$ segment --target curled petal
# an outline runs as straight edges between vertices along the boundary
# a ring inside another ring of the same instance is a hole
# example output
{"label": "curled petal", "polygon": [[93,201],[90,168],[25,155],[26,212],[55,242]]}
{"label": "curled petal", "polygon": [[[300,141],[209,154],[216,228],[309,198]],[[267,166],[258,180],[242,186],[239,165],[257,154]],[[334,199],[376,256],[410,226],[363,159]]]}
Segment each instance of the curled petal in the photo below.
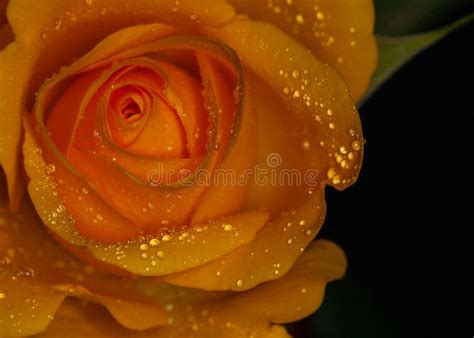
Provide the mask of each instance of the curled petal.
{"label": "curled petal", "polygon": [[92,337],[113,338],[117,337],[144,338],[179,338],[183,337],[198,338],[218,337],[235,338],[257,337],[268,338],[289,338],[288,332],[281,326],[268,324],[265,320],[252,319],[240,312],[218,309],[204,309],[200,311],[194,311],[190,309],[187,313],[183,311],[182,318],[166,328],[148,330],[141,332],[127,330],[119,326],[102,307],[88,303],[82,303],[72,300],[67,300],[63,304],[56,315],[55,319],[44,333],[36,336],[40,338],[64,338],[64,332],[73,332],[79,337]]}
{"label": "curled petal", "polygon": [[[146,297],[134,287],[135,280],[100,274],[90,266],[83,264],[63,250],[46,232],[30,203],[25,203],[20,213],[15,215],[9,214],[3,201],[0,207],[0,284],[0,336],[19,336],[36,334],[43,331],[53,318],[57,309],[67,295],[104,305],[118,322],[131,329],[142,330],[162,325],[168,322],[168,316],[164,309]],[[60,214],[63,210],[59,209],[55,213]]]}
{"label": "curled petal", "polygon": [[358,175],[363,156],[363,146],[362,131],[359,116],[343,80],[331,67],[320,62],[308,51],[274,26],[269,24],[244,20],[238,20],[218,29],[210,29],[210,34],[222,39],[225,43],[234,48],[247,66],[258,75],[277,93],[284,99],[301,126],[306,126],[301,130],[302,135],[307,141],[312,150],[312,162],[316,164],[316,169],[327,176],[324,181],[340,190],[354,183]]}
{"label": "curled petal", "polygon": [[325,240],[317,240],[310,245],[302,256],[285,276],[270,283],[266,283],[244,293],[239,294],[230,301],[231,305],[253,313],[257,316],[262,316],[274,323],[286,323],[299,320],[311,314],[319,308],[324,298],[324,290],[327,283],[343,277],[348,262],[342,250],[333,243]]}
{"label": "curled petal", "polygon": [[[25,163],[29,175],[31,179],[28,188],[33,200],[41,201],[41,196],[52,196],[46,200],[42,200],[41,205],[37,205],[37,211],[45,224],[61,237],[70,243],[79,247],[84,246],[87,252],[106,263],[111,264],[141,275],[160,275],[183,270],[199,265],[216,258],[254,239],[257,231],[264,226],[268,218],[268,214],[263,212],[246,213],[204,224],[192,228],[161,236],[157,238],[149,237],[141,238],[133,242],[124,244],[109,244],[93,242],[82,237],[74,230],[74,224],[67,212],[60,213],[53,222],[51,216],[57,208],[64,206],[56,190],[56,184],[48,173],[48,168],[32,139],[30,133],[26,133],[24,148],[25,157],[28,159]],[[231,231],[226,231],[225,225],[232,225]],[[166,259],[161,259],[163,254]],[[213,243],[212,247],[207,243]],[[143,248],[147,248],[145,253]]]}
{"label": "curled petal", "polygon": [[54,317],[55,313],[66,296],[65,294],[51,289],[50,287],[42,285],[26,280],[22,278],[13,280],[11,275],[5,272],[2,267],[0,270],[0,294],[2,299],[0,299],[0,335],[8,337],[31,335],[37,334],[45,330]]}
{"label": "curled petal", "polygon": [[329,64],[337,70],[347,83],[353,98],[356,102],[361,98],[368,86],[377,62],[377,49],[375,37],[373,31],[375,17],[373,0],[274,0],[270,2],[265,0],[229,0],[239,13],[246,14],[254,19],[272,23],[310,49],[318,59]]}
{"label": "curled petal", "polygon": [[[17,39],[9,47],[0,52],[0,118],[2,122],[0,128],[0,162],[7,176],[11,207],[17,210],[22,190],[19,174],[18,165],[20,146],[22,115],[29,110],[37,88],[49,77],[77,57],[84,54],[108,35],[121,29],[132,25],[156,22],[157,16],[164,23],[189,25],[192,19],[213,26],[219,26],[231,20],[235,14],[233,8],[223,0],[208,0],[198,3],[192,0],[182,0],[177,5],[175,0],[156,1],[150,0],[142,0],[138,3],[122,0],[89,2],[81,0],[47,0],[33,3],[28,0],[10,0],[9,5],[9,23]],[[141,39],[135,39],[138,45],[146,42]],[[117,45],[122,47],[120,40],[116,40]],[[55,53],[48,53],[47,50],[55,50]],[[154,33],[148,32],[150,38]],[[61,45],[60,49],[54,48]]]}
{"label": "curled petal", "polygon": [[287,272],[318,232],[324,219],[325,211],[325,204],[322,190],[316,190],[312,198],[299,208],[285,213],[277,219],[270,222],[259,231],[254,241],[247,245],[243,246],[220,258],[207,264],[183,272],[162,277],[166,282],[182,286],[198,288],[209,290],[228,290],[241,291],[250,289],[261,283],[279,278]]}

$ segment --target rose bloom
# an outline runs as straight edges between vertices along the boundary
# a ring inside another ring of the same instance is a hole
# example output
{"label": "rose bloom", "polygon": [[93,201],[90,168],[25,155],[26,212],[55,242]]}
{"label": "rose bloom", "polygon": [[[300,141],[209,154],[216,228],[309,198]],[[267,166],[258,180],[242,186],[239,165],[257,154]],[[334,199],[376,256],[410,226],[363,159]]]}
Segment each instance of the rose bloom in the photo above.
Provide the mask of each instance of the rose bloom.
{"label": "rose bloom", "polygon": [[[376,63],[376,46],[373,34],[374,11],[371,0],[0,0],[0,161],[4,173],[0,177],[0,336],[89,337],[289,337],[282,324],[297,321],[313,313],[320,306],[327,282],[343,277],[347,261],[342,250],[328,240],[313,241],[325,217],[324,191],[327,184],[341,191],[356,181],[363,157],[363,139],[359,117],[354,103],[363,95]],[[294,174],[302,176],[298,182],[290,181]]]}

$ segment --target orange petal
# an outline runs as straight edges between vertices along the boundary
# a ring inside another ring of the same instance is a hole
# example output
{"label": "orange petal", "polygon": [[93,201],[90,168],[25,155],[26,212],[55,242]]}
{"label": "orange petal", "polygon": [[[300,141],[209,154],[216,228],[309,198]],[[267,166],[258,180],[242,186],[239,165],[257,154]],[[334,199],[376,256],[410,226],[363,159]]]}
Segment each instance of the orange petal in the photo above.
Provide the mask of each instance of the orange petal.
{"label": "orange petal", "polygon": [[316,159],[312,154],[313,148],[308,149],[303,146],[307,141],[290,107],[267,85],[250,71],[246,71],[246,84],[245,113],[254,114],[257,121],[258,139],[251,148],[257,148],[257,159],[254,176],[250,178],[249,182],[245,208],[251,210],[265,210],[276,216],[286,210],[299,207],[307,201],[308,195],[312,190],[321,189],[324,184],[325,178],[321,173],[321,166],[320,162],[325,159]]}
{"label": "orange petal", "polygon": [[338,189],[343,189],[356,181],[362,159],[363,143],[360,119],[343,80],[331,67],[320,62],[306,49],[272,25],[264,23],[241,20],[229,24],[219,29],[210,29],[209,34],[216,36],[235,49],[245,65],[253,71],[284,99],[301,128],[300,132],[312,150],[313,162],[323,164],[315,169],[327,176],[326,182]]}
{"label": "orange petal", "polygon": [[318,232],[324,219],[325,211],[324,195],[322,190],[317,190],[311,199],[298,209],[291,210],[268,224],[258,232],[255,240],[249,244],[241,247],[218,259],[202,266],[179,273],[163,276],[163,280],[171,284],[208,290],[229,290],[240,291],[250,289],[261,283],[279,278],[287,272]]}
{"label": "orange petal", "polygon": [[267,321],[257,318],[251,318],[242,312],[233,311],[228,307],[223,309],[218,307],[214,309],[203,308],[199,310],[189,307],[187,312],[183,310],[179,318],[168,326],[158,329],[154,329],[141,332],[127,330],[117,325],[108,313],[101,307],[88,303],[82,303],[72,300],[67,300],[63,304],[46,332],[37,336],[39,338],[63,338],[65,332],[72,332],[79,337],[92,337],[113,338],[118,337],[149,338],[179,338],[183,337],[196,338],[221,337],[230,338],[258,337],[267,338],[290,338],[284,328],[277,325],[270,325]]}
{"label": "orange petal", "polygon": [[352,96],[356,102],[361,98],[368,86],[377,61],[377,47],[373,31],[375,15],[373,1],[369,0],[276,0],[269,2],[265,0],[229,0],[239,13],[250,15],[254,19],[272,23],[304,45],[310,48],[316,57],[322,61],[328,63],[338,71],[347,83]]}
{"label": "orange petal", "polygon": [[[246,82],[242,74],[225,74],[235,72],[235,70],[227,70],[224,65],[213,59],[208,53],[200,52],[197,57],[204,78],[212,88],[219,113],[219,122],[221,130],[217,141],[224,150],[219,157],[223,160],[218,166],[212,179],[212,184],[203,195],[190,223],[195,224],[221,217],[230,215],[239,211],[243,204],[248,188],[248,182],[243,181],[245,172],[253,169],[256,159],[256,145],[257,127],[255,113],[242,107],[240,102],[236,102],[235,88],[240,91],[246,90],[240,87]],[[243,100],[245,105],[245,97],[239,97],[238,100]],[[233,128],[235,135],[230,132]],[[242,72],[239,68],[236,72]]]}
{"label": "orange petal", "polygon": [[81,286],[64,284],[55,286],[53,288],[70,296],[74,296],[92,302],[100,304],[106,307],[110,314],[114,317],[116,321],[126,328],[134,330],[144,330],[164,325],[168,323],[168,313],[163,309],[155,304],[124,299],[96,294]]}
{"label": "orange petal", "polygon": [[325,287],[328,282],[342,278],[345,273],[347,261],[343,251],[334,243],[324,240],[317,240],[310,245],[302,256],[285,276],[270,283],[266,283],[246,292],[238,294],[229,302],[231,306],[237,307],[244,311],[252,313],[256,316],[264,317],[274,323],[286,323],[299,320],[311,314],[319,308],[323,300]]}
{"label": "orange petal", "polygon": [[[159,305],[144,297],[134,286],[135,280],[99,274],[92,267],[83,264],[60,248],[46,232],[30,203],[25,203],[20,213],[13,215],[9,214],[2,201],[0,208],[0,272],[0,322],[11,324],[5,327],[12,330],[8,335],[34,334],[43,330],[53,317],[57,308],[65,296],[74,296],[104,305],[120,324],[126,327],[141,330],[166,324],[169,317]],[[0,327],[0,334],[4,335],[3,323]],[[58,209],[55,213],[60,214],[62,210]]]}
{"label": "orange petal", "polygon": [[[197,3],[193,0],[181,0],[177,6],[175,0],[166,0],[157,2],[153,0],[144,0],[136,1],[132,4],[127,0],[94,1],[90,3],[82,0],[48,0],[33,3],[28,0],[10,0],[9,5],[9,21],[17,40],[0,53],[0,118],[3,122],[0,126],[0,150],[0,162],[7,176],[11,207],[18,207],[21,189],[18,166],[21,131],[21,117],[34,98],[34,94],[44,80],[77,57],[82,55],[111,33],[132,25],[156,22],[156,18],[171,24],[190,24],[194,22],[191,18],[204,24],[219,26],[232,19],[235,14],[233,8],[224,1],[205,0]],[[128,48],[156,39],[153,32],[147,31],[145,36],[139,34],[138,39],[130,39],[126,42]],[[124,40],[115,39],[113,43],[108,43],[108,49],[122,48]]]}
{"label": "orange petal", "polygon": [[0,334],[2,337],[27,336],[37,334],[45,330],[53,318],[55,313],[66,296],[62,293],[53,290],[47,286],[38,285],[37,283],[28,281],[26,278],[16,278],[13,280],[11,275],[7,273],[1,267],[0,272]]}
{"label": "orange petal", "polygon": [[[268,214],[263,212],[257,212],[242,214],[219,220],[190,229],[178,230],[174,234],[159,236],[160,244],[151,237],[140,238],[125,245],[100,243],[88,240],[76,233],[74,224],[67,211],[57,214],[56,210],[64,205],[57,191],[56,185],[47,172],[47,167],[42,156],[36,149],[30,133],[26,133],[24,148],[24,153],[27,160],[25,164],[30,180],[28,188],[32,199],[40,202],[36,207],[40,216],[45,224],[61,237],[72,244],[85,247],[92,254],[103,262],[118,266],[128,271],[143,275],[160,275],[183,270],[217,258],[254,239],[257,231],[264,226],[268,218]],[[225,224],[229,224],[233,227],[230,231],[226,231]],[[147,253],[140,249],[144,244],[147,249]],[[165,255],[165,259],[161,259],[159,252]],[[44,200],[42,196],[50,196]],[[56,213],[58,217],[51,217]]]}

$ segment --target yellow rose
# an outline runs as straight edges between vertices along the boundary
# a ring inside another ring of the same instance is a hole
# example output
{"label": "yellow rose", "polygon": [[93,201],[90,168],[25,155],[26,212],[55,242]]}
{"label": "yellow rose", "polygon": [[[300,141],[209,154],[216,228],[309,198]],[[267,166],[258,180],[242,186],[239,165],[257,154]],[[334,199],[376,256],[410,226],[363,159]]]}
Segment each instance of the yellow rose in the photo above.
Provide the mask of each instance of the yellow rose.
{"label": "yellow rose", "polygon": [[[347,264],[343,252],[329,241],[313,241],[325,216],[324,188],[327,184],[341,190],[356,182],[363,155],[363,136],[354,102],[363,94],[375,65],[376,49],[372,33],[373,9],[372,1],[287,1],[103,0],[9,0],[6,17],[0,16],[0,21],[0,79],[0,159],[8,187],[0,212],[0,336],[30,335],[44,332],[45,337],[71,335],[79,336],[188,337],[287,337],[282,324],[298,320],[314,312],[322,301],[325,283],[343,276]],[[20,202],[25,181],[31,202]],[[8,1],[1,1],[0,14],[4,12]]]}

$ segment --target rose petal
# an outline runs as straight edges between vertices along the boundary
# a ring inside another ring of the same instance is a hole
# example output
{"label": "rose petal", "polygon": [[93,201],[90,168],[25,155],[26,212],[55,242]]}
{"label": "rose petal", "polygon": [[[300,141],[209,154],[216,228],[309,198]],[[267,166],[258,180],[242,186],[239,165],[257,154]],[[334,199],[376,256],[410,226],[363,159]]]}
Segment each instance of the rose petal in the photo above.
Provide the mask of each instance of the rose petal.
{"label": "rose petal", "polygon": [[134,330],[144,330],[164,325],[168,323],[168,314],[164,309],[154,304],[143,302],[134,301],[98,294],[94,294],[87,289],[81,286],[64,284],[55,286],[53,288],[66,294],[84,299],[88,301],[100,304],[106,307],[115,320],[124,327]]}
{"label": "rose petal", "polygon": [[275,27],[269,24],[244,20],[239,20],[218,29],[210,29],[209,34],[216,36],[232,47],[242,59],[243,63],[263,79],[275,91],[284,98],[301,127],[301,135],[315,151],[311,151],[315,163],[321,163],[320,167],[314,168],[323,173],[327,173],[326,182],[340,190],[354,183],[357,177],[362,159],[363,147],[362,131],[359,116],[343,81],[332,68],[319,62],[311,53]]}
{"label": "rose petal", "polygon": [[39,338],[62,338],[66,332],[73,332],[76,337],[91,337],[114,338],[119,337],[150,338],[179,338],[183,337],[196,338],[221,337],[232,338],[258,337],[267,338],[290,338],[283,327],[276,325],[271,326],[265,320],[250,318],[242,312],[238,312],[227,309],[220,311],[205,310],[199,311],[189,308],[181,314],[180,320],[172,323],[167,327],[140,332],[127,330],[117,325],[107,312],[100,307],[89,303],[80,303],[74,300],[67,300],[63,304],[56,315],[55,319],[44,333],[37,336]]}
{"label": "rose petal", "polygon": [[217,104],[221,113],[219,117],[224,130],[235,129],[235,140],[230,139],[232,135],[223,135],[219,141],[221,147],[231,142],[236,142],[230,145],[228,153],[220,155],[223,161],[219,164],[212,182],[202,197],[190,223],[195,224],[230,215],[237,212],[241,208],[248,189],[248,182],[243,181],[243,176],[247,170],[251,170],[256,158],[256,148],[257,124],[255,112],[243,109],[241,116],[236,117],[238,125],[233,127],[235,111],[237,109],[234,98],[235,92],[235,84],[227,80],[225,69],[218,66],[216,61],[206,53],[200,52],[197,57],[204,78],[209,78],[208,82],[214,93]]}
{"label": "rose petal", "polygon": [[[120,324],[130,328],[141,330],[167,323],[168,317],[166,313],[160,306],[146,298],[134,286],[135,280],[99,274],[92,268],[81,263],[61,249],[46,232],[30,203],[25,203],[20,213],[15,215],[9,214],[3,201],[0,210],[0,322],[11,324],[5,327],[15,331],[3,332],[4,324],[0,325],[0,334],[13,335],[22,335],[18,328],[25,334],[33,334],[42,331],[50,321],[61,301],[68,295],[103,304]],[[58,208],[57,214],[64,212]]]}
{"label": "rose petal", "polygon": [[304,146],[306,140],[303,132],[290,107],[267,85],[251,72],[246,71],[246,86],[247,94],[245,98],[245,108],[244,113],[256,115],[258,130],[258,152],[254,175],[249,182],[249,189],[245,207],[250,210],[266,210],[273,215],[277,215],[292,208],[298,208],[308,200],[308,193],[316,189],[322,189],[326,177],[321,172],[321,163],[325,159],[316,159],[312,152],[319,149],[308,148]]}
{"label": "rose petal", "polygon": [[65,297],[65,294],[57,292],[46,286],[41,286],[34,282],[29,281],[24,278],[16,278],[13,280],[11,275],[5,272],[3,268],[0,268],[0,336],[27,336],[39,333],[45,330]]}
{"label": "rose petal", "polygon": [[323,302],[325,285],[331,281],[342,278],[346,269],[347,261],[343,251],[333,243],[325,240],[317,240],[310,245],[302,256],[285,276],[275,281],[263,284],[253,289],[238,295],[233,299],[229,301],[229,305],[237,307],[256,316],[264,317],[274,323],[286,323],[299,320],[313,313]]}
{"label": "rose petal", "polygon": [[248,14],[254,19],[272,23],[304,45],[308,46],[311,50],[320,60],[328,63],[338,71],[347,83],[353,98],[356,102],[361,98],[368,86],[377,61],[377,48],[373,31],[375,15],[373,0],[274,0],[270,2],[266,0],[229,0],[239,13]]}
{"label": "rose petal", "polygon": [[[163,22],[174,24],[189,24],[196,21],[213,26],[219,26],[231,20],[235,14],[234,9],[223,0],[205,0],[198,3],[193,0],[182,0],[177,4],[175,0],[166,0],[157,2],[153,0],[144,0],[131,2],[127,0],[94,1],[90,3],[83,0],[47,0],[33,3],[28,0],[10,0],[9,5],[9,21],[17,40],[8,48],[0,52],[0,121],[0,162],[7,176],[11,207],[18,208],[21,187],[19,178],[18,161],[22,114],[27,111],[34,98],[34,94],[44,80],[77,57],[81,56],[108,35],[128,26],[153,22],[158,18]],[[136,42],[139,46],[144,41],[137,38]],[[123,47],[119,40],[115,40],[116,45]],[[54,49],[54,53],[47,52]]]}
{"label": "rose petal", "polygon": [[316,235],[320,228],[324,219],[325,211],[324,195],[322,190],[316,190],[310,200],[299,208],[291,211],[271,222],[258,232],[254,241],[249,244],[236,249],[230,253],[216,260],[204,265],[178,273],[165,276],[161,278],[171,284],[208,290],[229,290],[240,291],[250,289],[263,282],[279,278],[287,272],[302,253],[304,249]]}
{"label": "rose petal", "polygon": [[[27,160],[25,164],[29,175],[31,179],[28,188],[33,200],[41,201],[41,205],[36,206],[39,214],[45,224],[61,237],[76,246],[83,246],[92,254],[104,262],[118,266],[128,271],[143,275],[160,275],[187,269],[217,258],[254,239],[257,231],[264,226],[268,218],[268,214],[263,212],[257,212],[242,214],[219,220],[201,226],[183,230],[169,236],[160,236],[157,244],[151,246],[152,238],[142,238],[130,243],[111,245],[86,240],[75,231],[73,223],[67,212],[60,213],[55,220],[51,217],[57,208],[64,205],[56,192],[56,185],[47,173],[47,168],[44,160],[32,141],[30,133],[26,133],[24,148],[24,153]],[[164,260],[155,255],[159,252],[167,256]],[[225,224],[230,224],[233,228],[226,232]],[[148,248],[146,253],[142,249],[144,244]],[[41,196],[50,196],[43,200]]]}

